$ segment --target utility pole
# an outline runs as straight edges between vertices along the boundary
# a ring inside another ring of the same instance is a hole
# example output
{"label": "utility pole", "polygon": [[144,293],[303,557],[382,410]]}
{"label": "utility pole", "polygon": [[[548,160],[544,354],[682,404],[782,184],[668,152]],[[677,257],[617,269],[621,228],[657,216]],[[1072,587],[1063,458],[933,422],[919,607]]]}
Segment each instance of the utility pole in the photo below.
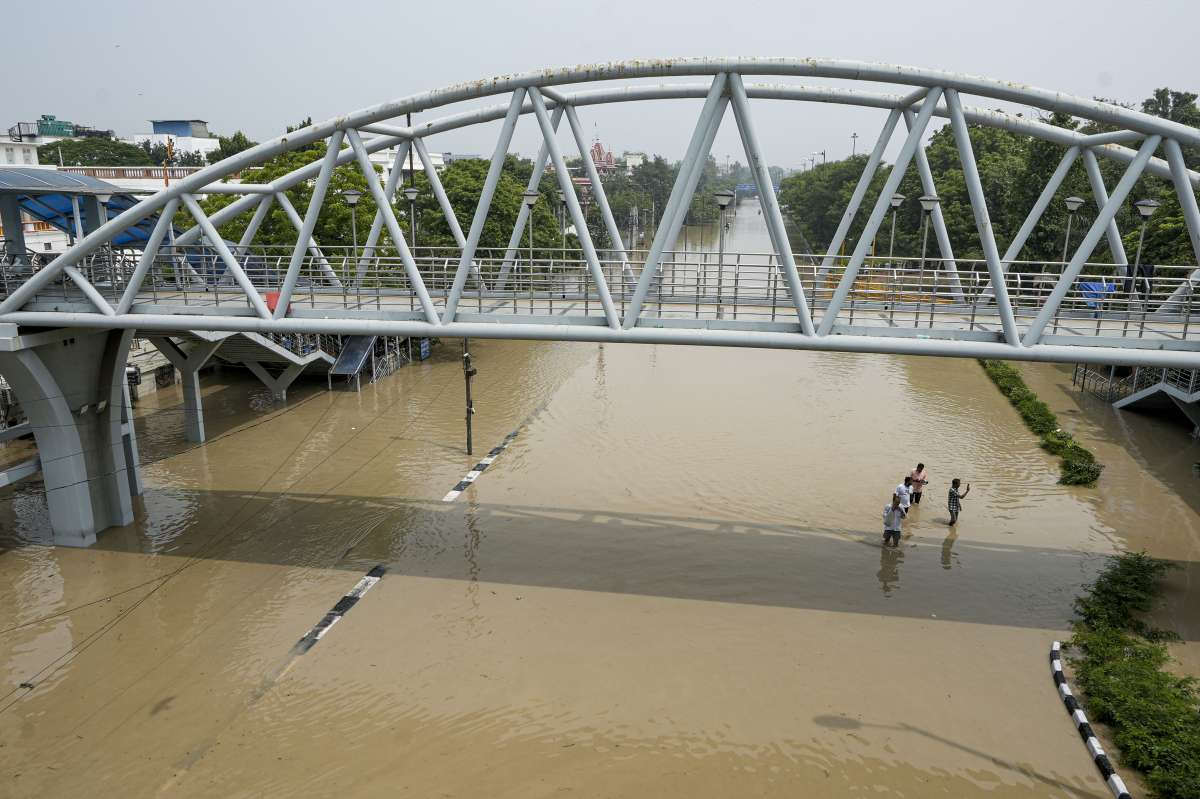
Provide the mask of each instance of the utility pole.
{"label": "utility pole", "polygon": [[859,135],[855,132],[851,134],[852,144],[852,157],[856,155],[856,141]]}
{"label": "utility pole", "polygon": [[466,415],[465,419],[466,425],[466,450],[468,455],[473,455],[472,426],[472,420],[474,413],[472,394],[472,378],[477,374],[477,370],[472,367],[472,362],[469,350],[469,338],[464,338],[462,342],[462,353],[465,388]]}

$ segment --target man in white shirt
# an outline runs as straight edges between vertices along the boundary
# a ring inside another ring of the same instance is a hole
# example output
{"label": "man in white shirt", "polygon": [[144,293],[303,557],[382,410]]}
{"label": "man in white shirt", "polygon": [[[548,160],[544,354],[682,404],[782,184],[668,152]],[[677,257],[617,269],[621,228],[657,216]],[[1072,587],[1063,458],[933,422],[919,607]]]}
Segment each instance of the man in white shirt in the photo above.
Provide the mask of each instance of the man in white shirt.
{"label": "man in white shirt", "polygon": [[910,507],[913,489],[912,476],[905,476],[903,483],[898,485],[895,490],[895,496],[899,499],[901,509],[902,507],[906,514]]}
{"label": "man in white shirt", "polygon": [[897,547],[901,536],[902,521],[908,512],[902,507],[899,495],[894,495],[890,504],[884,507],[883,514],[884,531],[883,536],[883,545],[887,546],[890,542],[892,547]]}

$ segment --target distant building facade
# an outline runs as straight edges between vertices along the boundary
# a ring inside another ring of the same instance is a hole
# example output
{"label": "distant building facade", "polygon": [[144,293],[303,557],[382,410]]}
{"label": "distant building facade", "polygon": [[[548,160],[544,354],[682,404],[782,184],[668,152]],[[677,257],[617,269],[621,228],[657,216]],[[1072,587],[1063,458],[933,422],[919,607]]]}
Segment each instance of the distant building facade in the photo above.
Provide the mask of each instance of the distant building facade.
{"label": "distant building facade", "polygon": [[140,146],[147,143],[151,146],[160,145],[166,146],[170,140],[174,152],[197,152],[206,156],[220,147],[219,139],[211,135],[204,120],[192,119],[162,119],[150,120],[153,132],[133,135],[124,141]]}
{"label": "distant building facade", "polygon": [[0,165],[21,166],[38,166],[37,144],[31,142],[19,140],[10,140],[4,142],[0,150]]}
{"label": "distant building facade", "polygon": [[43,115],[35,122],[19,122],[8,129],[9,141],[33,144],[34,147],[67,139],[93,137],[112,138],[113,130],[103,130],[90,126],[59,119],[53,115]]}

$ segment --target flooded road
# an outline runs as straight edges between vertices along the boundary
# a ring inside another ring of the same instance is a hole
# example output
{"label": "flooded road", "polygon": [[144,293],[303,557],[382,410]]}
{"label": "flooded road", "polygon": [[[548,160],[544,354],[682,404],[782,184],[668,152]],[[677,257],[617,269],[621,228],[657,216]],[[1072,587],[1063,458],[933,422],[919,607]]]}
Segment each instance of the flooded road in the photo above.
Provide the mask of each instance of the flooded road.
{"label": "flooded road", "polygon": [[[1154,423],[1118,422],[1069,393],[1070,373],[1043,366],[1026,373],[1108,467],[1097,490],[1057,486],[1058,469],[973,361],[768,351],[480,341],[474,343],[477,457],[463,453],[463,379],[457,343],[446,341],[432,357],[356,394],[325,392],[323,384],[296,384],[286,408],[272,404],[260,385],[230,370],[204,380],[210,443],[195,448],[184,441],[179,394],[169,389],[139,403],[137,425],[147,487],[134,526],[105,532],[88,551],[41,546],[48,523],[36,480],[3,490],[0,531],[0,756],[7,796],[48,796],[585,796],[1109,796],[1054,692],[1046,661],[1050,642],[1065,635],[1073,597],[1114,548],[1131,547],[1190,563],[1200,561],[1200,509],[1186,482],[1154,450],[1169,447],[1171,463],[1200,460],[1185,435]],[[898,551],[879,548],[880,513],[894,485],[920,459],[929,466],[932,481]],[[308,652],[293,647],[369,570],[381,563],[388,571]],[[1172,607],[1185,637],[1197,640],[1197,585],[1185,577],[1173,582]],[[513,443],[456,502],[441,501],[484,452],[515,430]],[[761,219],[744,205],[731,230],[731,249],[765,250]],[[945,493],[955,475],[974,486],[955,533],[948,532]]]}

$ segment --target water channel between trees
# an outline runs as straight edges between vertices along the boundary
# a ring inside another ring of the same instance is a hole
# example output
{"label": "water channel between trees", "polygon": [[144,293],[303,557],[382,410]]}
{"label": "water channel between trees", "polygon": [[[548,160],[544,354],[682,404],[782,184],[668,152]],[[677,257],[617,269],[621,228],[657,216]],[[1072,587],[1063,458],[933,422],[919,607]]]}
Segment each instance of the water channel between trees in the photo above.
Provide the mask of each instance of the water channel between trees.
{"label": "water channel between trees", "polygon": [[[1070,368],[1023,366],[1027,380],[1107,467],[1097,489],[1057,486],[1058,468],[973,361],[803,352],[475,341],[476,458],[463,453],[463,390],[458,343],[445,341],[423,362],[355,395],[297,383],[286,407],[273,405],[257,383],[227,369],[204,381],[209,444],[185,444],[180,396],[169,388],[140,402],[136,417],[147,489],[133,527],[108,531],[87,551],[40,546],[49,524],[37,480],[4,490],[1,514],[0,754],[7,795],[320,796],[727,796],[1108,796],[1056,695],[1046,665],[1050,642],[1067,634],[1072,598],[1113,550],[1129,546],[1180,562],[1160,622],[1180,631],[1182,666],[1200,674],[1200,480],[1190,471],[1200,452],[1181,426],[1115,411],[1070,387]],[[933,480],[897,551],[880,548],[881,511],[897,481],[920,459]],[[377,563],[388,573],[315,647],[295,656],[294,643]],[[729,250],[767,252],[767,237],[754,204],[744,204],[730,226]],[[441,500],[484,451],[517,429],[514,442],[457,502]],[[973,485],[957,530],[947,529],[946,488],[956,475]]]}

